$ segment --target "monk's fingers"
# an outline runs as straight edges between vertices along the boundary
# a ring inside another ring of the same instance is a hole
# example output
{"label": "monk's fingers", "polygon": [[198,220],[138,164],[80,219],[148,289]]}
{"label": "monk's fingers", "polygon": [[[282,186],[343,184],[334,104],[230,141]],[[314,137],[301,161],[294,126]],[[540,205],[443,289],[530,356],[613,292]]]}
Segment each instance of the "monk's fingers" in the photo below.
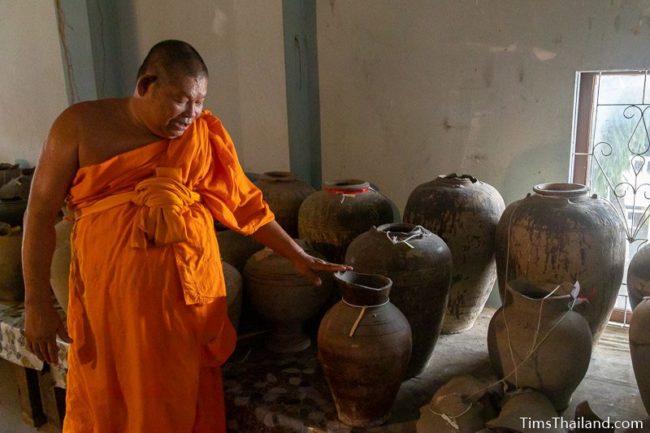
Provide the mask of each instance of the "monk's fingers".
{"label": "monk's fingers", "polygon": [[46,346],[47,356],[47,362],[54,365],[58,364],[58,352],[59,350],[56,343],[55,339],[52,340],[47,342]]}
{"label": "monk's fingers", "polygon": [[47,350],[43,353],[43,349],[46,349],[46,345],[40,342],[40,341],[36,341],[31,343],[31,348],[28,349],[40,360],[46,362],[47,360],[47,354],[46,356]]}
{"label": "monk's fingers", "polygon": [[57,334],[61,339],[67,343],[72,343],[72,339],[70,337],[65,326],[64,327],[63,323],[57,331]]}
{"label": "monk's fingers", "polygon": [[348,265],[330,263],[319,259],[319,261],[312,262],[311,269],[315,271],[323,271],[332,272],[341,271],[352,270],[352,267]]}

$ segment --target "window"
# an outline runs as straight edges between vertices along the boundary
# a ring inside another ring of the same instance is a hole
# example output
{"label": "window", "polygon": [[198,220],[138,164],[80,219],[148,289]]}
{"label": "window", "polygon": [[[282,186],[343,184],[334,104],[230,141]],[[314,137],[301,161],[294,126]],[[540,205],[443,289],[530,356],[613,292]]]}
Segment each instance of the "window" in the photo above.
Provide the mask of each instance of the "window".
{"label": "window", "polygon": [[[589,186],[592,192],[609,201],[624,221],[628,243],[626,258],[626,266],[637,251],[648,239],[648,220],[650,216],[650,102],[650,84],[647,71],[603,71],[599,72],[578,72],[576,83],[576,100],[574,116],[573,148],[570,172],[571,181]],[[629,322],[630,313],[624,276],[623,282],[612,320],[624,323]]]}

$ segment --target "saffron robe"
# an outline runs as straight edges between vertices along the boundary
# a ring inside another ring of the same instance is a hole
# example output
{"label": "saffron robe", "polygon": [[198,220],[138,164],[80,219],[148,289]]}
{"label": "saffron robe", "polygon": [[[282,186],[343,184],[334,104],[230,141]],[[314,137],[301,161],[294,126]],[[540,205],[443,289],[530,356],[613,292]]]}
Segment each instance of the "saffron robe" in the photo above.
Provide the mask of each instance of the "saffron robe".
{"label": "saffron robe", "polygon": [[67,411],[63,433],[182,433],[225,432],[225,415],[220,367],[234,350],[236,334],[227,317],[225,285],[212,218],[248,236],[274,219],[259,190],[247,179],[240,166],[231,139],[219,120],[206,111],[178,139],[158,141],[115,156],[104,162],[78,169],[68,196],[68,206],[77,214],[71,238],[73,248],[69,281],[68,330],[73,341],[69,348],[67,384]]}

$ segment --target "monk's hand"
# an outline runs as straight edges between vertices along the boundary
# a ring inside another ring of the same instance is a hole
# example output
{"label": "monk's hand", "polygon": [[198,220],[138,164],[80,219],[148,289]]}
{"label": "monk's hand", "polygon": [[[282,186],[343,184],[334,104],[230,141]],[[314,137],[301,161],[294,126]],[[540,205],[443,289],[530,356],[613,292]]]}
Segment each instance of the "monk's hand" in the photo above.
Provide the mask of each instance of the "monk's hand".
{"label": "monk's hand", "polygon": [[54,365],[58,364],[58,348],[56,342],[57,335],[67,342],[71,341],[68,335],[63,322],[53,305],[50,303],[43,303],[35,305],[26,305],[25,316],[25,335],[28,350],[35,354],[40,360]]}
{"label": "monk's hand", "polygon": [[315,285],[319,286],[323,283],[321,279],[316,272],[331,272],[352,270],[352,267],[348,265],[337,264],[328,262],[324,260],[310,255],[303,251],[292,260],[294,266],[298,273],[300,274]]}

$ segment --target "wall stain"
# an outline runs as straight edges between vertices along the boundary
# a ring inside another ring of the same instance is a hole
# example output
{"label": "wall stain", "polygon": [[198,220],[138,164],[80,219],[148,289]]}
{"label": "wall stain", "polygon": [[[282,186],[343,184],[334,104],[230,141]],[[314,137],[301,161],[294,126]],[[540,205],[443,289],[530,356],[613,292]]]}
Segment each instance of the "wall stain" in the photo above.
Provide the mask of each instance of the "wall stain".
{"label": "wall stain", "polygon": [[592,30],[593,24],[593,18],[590,16],[588,19],[588,29],[591,30]]}
{"label": "wall stain", "polygon": [[620,30],[621,23],[621,19],[620,15],[617,15],[614,20],[614,27],[616,32],[619,32]]}
{"label": "wall stain", "polygon": [[556,44],[561,44],[563,40],[563,36],[561,34],[557,34],[552,40],[552,43],[558,45]]}
{"label": "wall stain", "polygon": [[525,73],[524,66],[522,65],[520,65],[518,72],[518,78],[520,83],[522,83],[524,81]]}
{"label": "wall stain", "polygon": [[330,10],[331,8],[331,13],[334,14],[334,11],[336,0],[329,0]]}
{"label": "wall stain", "polygon": [[492,58],[490,58],[486,63],[482,71],[482,77],[485,83],[486,87],[490,87],[493,81],[494,77],[494,62]]}
{"label": "wall stain", "polygon": [[451,124],[448,117],[446,117],[443,122],[442,125],[445,130],[446,131],[450,131],[448,130],[452,129],[452,125]]}

